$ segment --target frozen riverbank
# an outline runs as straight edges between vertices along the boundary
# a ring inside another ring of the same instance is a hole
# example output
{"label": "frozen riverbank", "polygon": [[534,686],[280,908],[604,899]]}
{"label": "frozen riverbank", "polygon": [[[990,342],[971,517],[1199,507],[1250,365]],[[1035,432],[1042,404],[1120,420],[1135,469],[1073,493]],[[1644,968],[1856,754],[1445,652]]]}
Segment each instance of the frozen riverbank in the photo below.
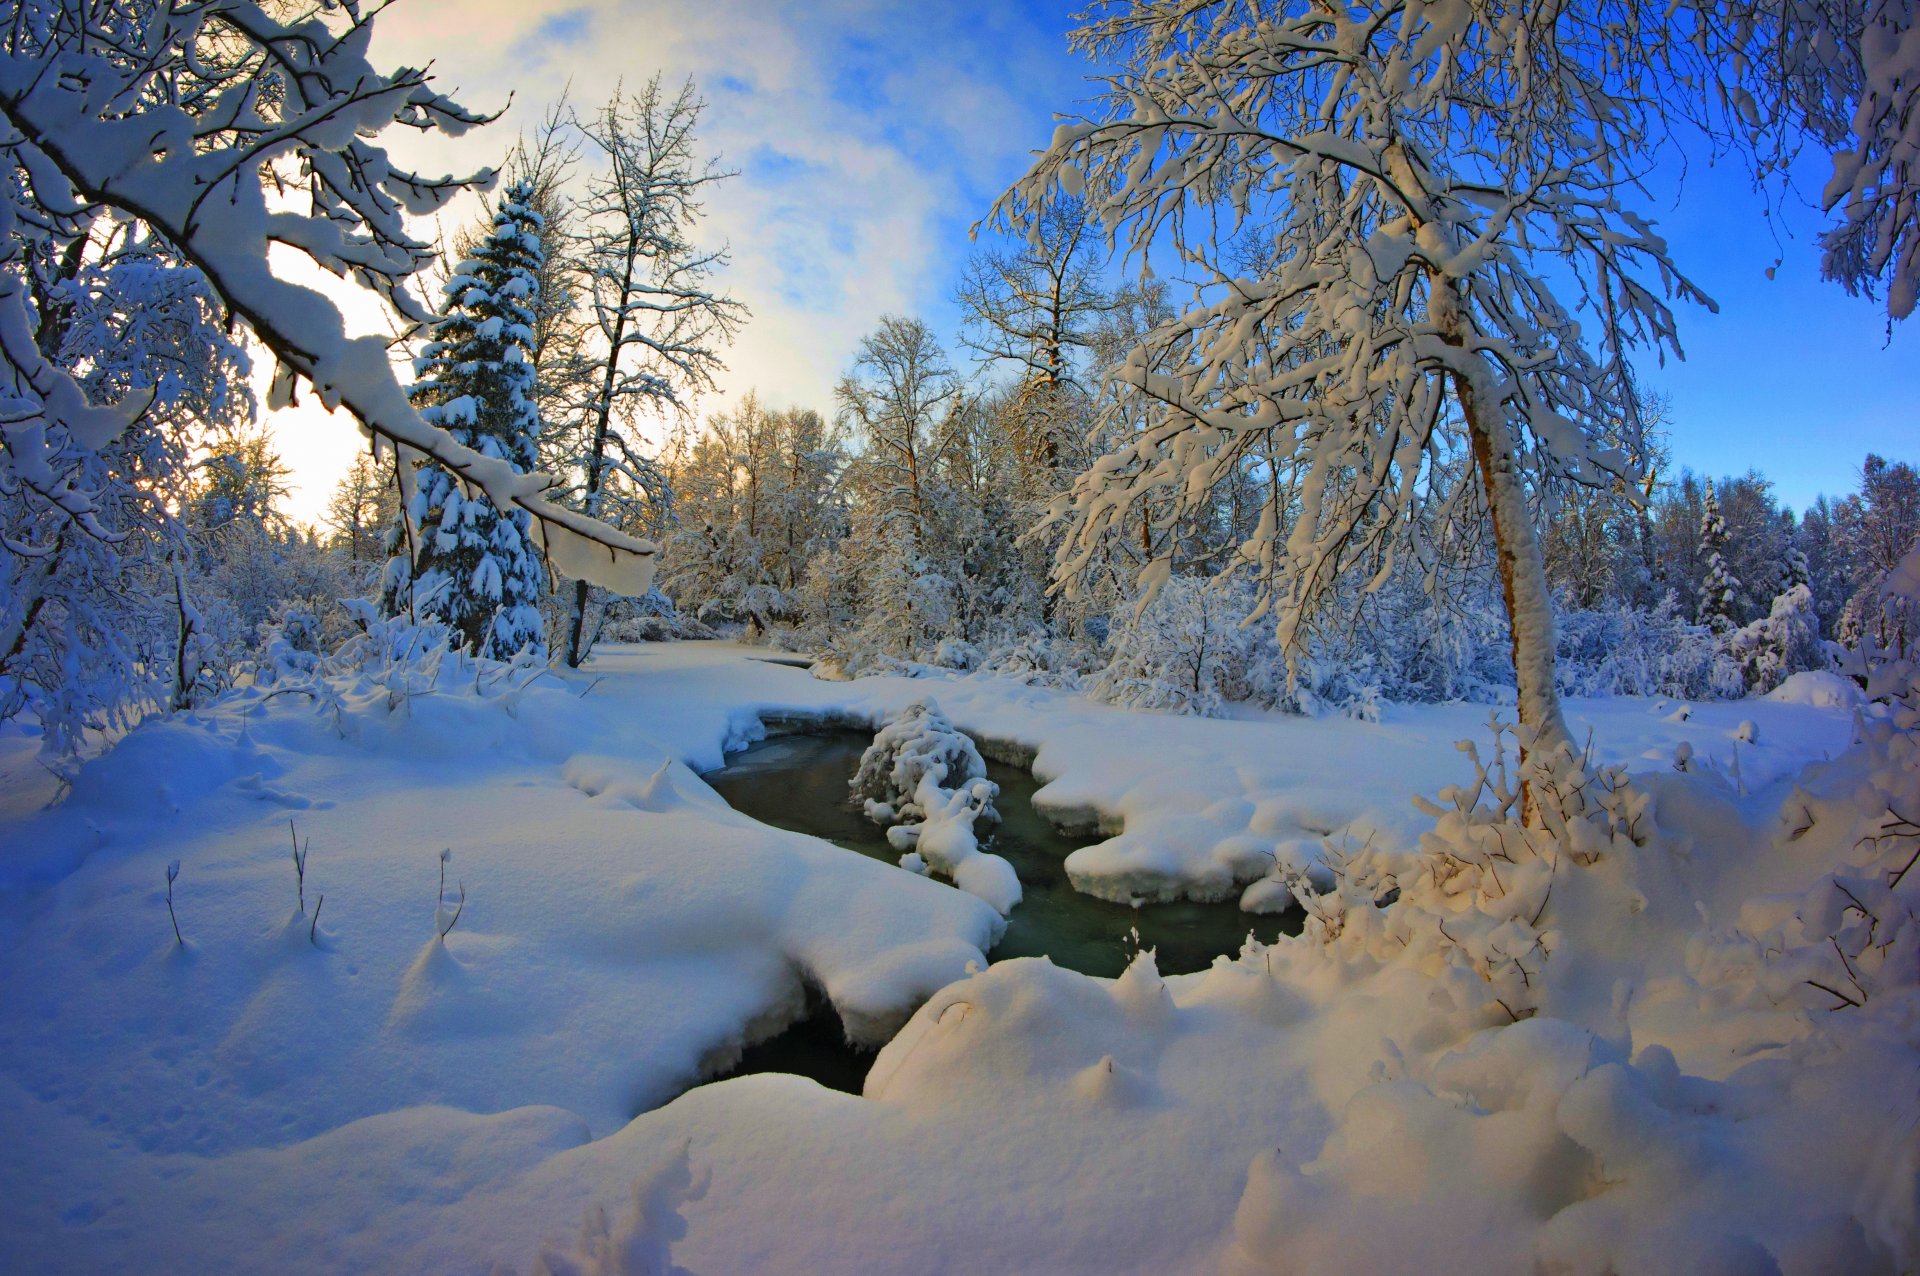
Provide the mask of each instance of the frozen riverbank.
{"label": "frozen riverbank", "polygon": [[[1647,768],[1670,836],[1635,873],[1662,886],[1640,913],[1570,912],[1577,933],[1609,936],[1626,956],[1566,964],[1533,1026],[1501,1030],[1444,984],[1380,960],[1339,962],[1287,941],[1199,975],[1163,979],[1144,966],[1113,982],[1015,961],[970,978],[1000,919],[962,891],[737,816],[694,775],[758,732],[762,713],[867,722],[929,690],[907,678],[829,684],[723,645],[611,649],[586,676],[483,699],[461,690],[394,705],[370,689],[333,720],[289,696],[144,728],[83,772],[67,804],[5,817],[0,1032],[0,1225],[13,1265],[36,1270],[527,1270],[544,1240],[570,1246],[590,1208],[686,1270],[1199,1270],[1260,1260],[1326,1270],[1359,1235],[1381,1271],[1424,1229],[1435,1265],[1592,1241],[1608,1215],[1584,1196],[1638,1211],[1621,1244],[1748,1194],[1701,1244],[1758,1245],[1788,1272],[1792,1253],[1888,1256],[1914,1212],[1899,1196],[1903,1091],[1862,1112],[1874,1080],[1914,1057],[1893,1009],[1845,1019],[1736,990],[1724,940],[1760,898],[1805,890],[1859,834],[1841,819],[1789,844],[1775,827],[1793,769],[1847,745],[1846,710],[1753,702],[1694,711],[1630,701],[1575,704],[1605,755]],[[1182,884],[1233,879],[1231,848],[1309,846],[1327,830],[1411,853],[1424,822],[1407,798],[1465,778],[1452,739],[1476,735],[1483,708],[1396,710],[1384,723],[1196,720],[1134,715],[992,679],[940,681],[940,703],[964,730],[1032,749],[1046,800],[1123,824],[1109,881],[1137,883],[1149,857]],[[879,1041],[932,996],[877,1060],[863,1100],[780,1077],[747,1077],[654,1105],[800,1010],[813,982],[857,1032]],[[1673,775],[1673,747],[1725,760],[1745,719],[1758,738],[1737,745],[1747,796],[1713,774]],[[438,854],[468,902],[442,948],[434,928]],[[287,819],[311,842],[305,920],[297,918]],[[164,867],[177,858],[182,950],[166,921]],[[1819,1171],[1783,1204],[1786,1165]],[[1851,793],[1864,781],[1843,768],[1814,785]],[[1565,1191],[1526,1195],[1556,1165]],[[1602,1147],[1600,1130],[1643,1132]]]}

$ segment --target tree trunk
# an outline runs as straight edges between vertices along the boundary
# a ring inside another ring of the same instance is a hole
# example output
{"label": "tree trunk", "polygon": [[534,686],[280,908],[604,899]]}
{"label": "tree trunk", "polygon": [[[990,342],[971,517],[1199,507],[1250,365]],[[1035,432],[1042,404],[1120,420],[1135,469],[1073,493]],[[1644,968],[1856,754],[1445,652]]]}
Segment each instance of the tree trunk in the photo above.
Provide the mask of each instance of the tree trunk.
{"label": "tree trunk", "polygon": [[[607,359],[596,411],[595,430],[586,468],[583,509],[589,518],[598,518],[599,498],[605,467],[605,452],[629,306],[634,292],[634,265],[638,252],[637,240],[630,231],[616,314],[610,337]],[[590,597],[590,586],[586,581],[576,580],[571,623],[564,659],[569,668],[579,668],[587,653],[585,623]]]}
{"label": "tree trunk", "polygon": [[[1456,369],[1451,378],[1470,438],[1476,469],[1489,510],[1495,546],[1496,563],[1509,624],[1520,724],[1532,730],[1534,747],[1550,749],[1571,741],[1556,689],[1554,626],[1550,592],[1541,545],[1527,507],[1524,481],[1518,469],[1516,441],[1497,404],[1486,401],[1481,378]],[[1447,344],[1466,347],[1466,322],[1455,287],[1437,283],[1432,313]],[[1523,791],[1523,818],[1531,825],[1537,818],[1534,795],[1528,786]]]}
{"label": "tree trunk", "polygon": [[[1471,378],[1455,377],[1455,386],[1469,430],[1476,468],[1490,512],[1498,572],[1508,619],[1516,680],[1519,722],[1533,731],[1533,746],[1550,750],[1571,741],[1556,690],[1554,626],[1549,588],[1538,536],[1526,506],[1524,484],[1517,468],[1511,427],[1479,399]],[[1535,794],[1523,779],[1522,817],[1529,826],[1538,822]]]}

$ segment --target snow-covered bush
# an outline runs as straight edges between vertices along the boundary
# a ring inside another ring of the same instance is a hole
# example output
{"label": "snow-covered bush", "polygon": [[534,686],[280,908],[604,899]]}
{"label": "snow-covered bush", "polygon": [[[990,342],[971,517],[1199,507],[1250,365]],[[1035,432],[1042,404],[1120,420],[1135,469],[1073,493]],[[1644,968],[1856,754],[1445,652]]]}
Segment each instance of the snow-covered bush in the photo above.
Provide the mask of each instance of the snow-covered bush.
{"label": "snow-covered bush", "polygon": [[1653,831],[1650,794],[1629,784],[1623,767],[1596,767],[1566,746],[1535,749],[1530,730],[1495,719],[1492,757],[1468,740],[1456,745],[1472,764],[1474,778],[1465,786],[1447,786],[1434,801],[1415,796],[1415,804],[1435,821],[1413,854],[1385,855],[1368,844],[1353,850],[1329,843],[1325,855],[1331,886],[1298,867],[1279,870],[1308,916],[1302,938],[1337,962],[1404,963],[1433,975],[1461,1004],[1495,1008],[1507,1022],[1526,1018],[1537,1011],[1541,969],[1558,945],[1553,905],[1555,879],[1643,846]]}
{"label": "snow-covered bush", "polygon": [[1792,674],[1824,668],[1827,662],[1819,636],[1819,621],[1808,586],[1799,583],[1773,599],[1770,614],[1724,636],[1720,644],[1725,657],[1737,667],[1746,692],[1762,695],[1773,690]]}
{"label": "snow-covered bush", "polygon": [[1722,989],[1735,1004],[1755,1009],[1792,1005],[1812,1010],[1862,1008],[1870,999],[1920,988],[1920,683],[1909,668],[1889,694],[1891,714],[1859,720],[1854,747],[1835,760],[1810,767],[1779,808],[1773,831],[1773,847],[1815,867],[1834,866],[1796,894],[1762,897],[1747,904],[1732,927],[1699,936],[1688,952],[1694,977]]}
{"label": "snow-covered bush", "polygon": [[674,640],[709,640],[720,636],[716,630],[701,620],[684,612],[658,587],[637,599],[618,599],[611,602],[604,611],[600,629],[594,640],[603,639],[616,642],[648,642]]}
{"label": "snow-covered bush", "polygon": [[868,817],[882,823],[921,818],[914,800],[922,781],[930,777],[939,788],[958,789],[986,780],[985,762],[973,740],[953,726],[931,697],[911,705],[884,724],[861,759],[850,786],[854,796],[862,801]]}
{"label": "snow-covered bush", "polygon": [[1098,654],[1091,643],[1053,636],[1037,628],[991,649],[980,666],[982,671],[996,676],[1012,678],[1033,685],[1077,689],[1089,669],[1097,666]]}
{"label": "snow-covered bush", "polygon": [[[1594,609],[1563,609],[1556,618],[1557,672],[1562,694],[1580,696],[1637,695],[1700,699],[1717,693],[1726,679],[1716,680],[1716,644],[1709,628],[1690,623],[1680,614],[1675,598],[1669,593],[1645,609],[1622,603]],[[1739,694],[1738,687],[1728,687],[1732,694]]]}
{"label": "snow-covered bush", "polygon": [[1228,579],[1213,582],[1175,574],[1151,597],[1115,615],[1109,633],[1109,662],[1088,682],[1088,695],[1124,707],[1217,716],[1228,703],[1249,699],[1254,689],[1254,667],[1261,634],[1241,624],[1250,606]]}
{"label": "snow-covered bush", "polygon": [[994,906],[1003,916],[1021,900],[1021,885],[1008,861],[978,850],[976,824],[999,820],[993,805],[999,787],[986,777],[984,761],[973,741],[953,726],[931,698],[918,701],[887,722],[863,755],[849,787],[870,820],[889,825],[889,843],[903,854],[903,864],[912,856]]}

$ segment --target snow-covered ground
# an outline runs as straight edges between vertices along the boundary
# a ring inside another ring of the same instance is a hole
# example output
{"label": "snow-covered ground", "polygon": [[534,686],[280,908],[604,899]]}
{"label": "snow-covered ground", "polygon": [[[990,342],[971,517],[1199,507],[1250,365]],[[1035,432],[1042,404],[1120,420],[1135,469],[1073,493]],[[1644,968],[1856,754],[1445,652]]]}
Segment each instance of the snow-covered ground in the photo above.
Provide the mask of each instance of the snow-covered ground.
{"label": "snow-covered ground", "polygon": [[[1022,960],[980,969],[1002,920],[971,894],[736,815],[697,778],[774,717],[878,721],[931,693],[954,723],[1001,750],[1033,754],[1049,808],[1117,835],[1074,856],[1074,881],[1109,897],[1216,895],[1333,846],[1409,855],[1432,824],[1408,799],[1468,778],[1455,739],[1487,737],[1484,707],[1392,708],[1382,723],[1288,718],[1224,721],[1135,714],[990,677],[824,683],[744,647],[686,644],[607,649],[581,677],[391,699],[371,686],[323,716],[298,696],[238,695],[216,712],[147,725],[82,770],[68,799],[47,810],[28,735],[0,740],[0,1270],[551,1272],[1400,1270],[1739,1271],[1909,1270],[1919,1261],[1913,981],[1885,989],[1867,1014],[1832,1015],[1770,985],[1749,940],[1851,854],[1861,830],[1857,796],[1920,787],[1919,772],[1855,755],[1794,782],[1805,765],[1844,753],[1856,728],[1844,704],[1573,702],[1569,715],[1598,757],[1643,771],[1663,833],[1638,861],[1564,879],[1565,955],[1547,964],[1539,1016],[1514,1026],[1434,971],[1304,938],[1163,981],[1145,960],[1113,982]],[[861,1099],[764,1074],[676,1094],[800,1012],[807,985],[825,992],[855,1037],[884,1047]],[[288,819],[309,848],[305,915],[297,915]],[[166,865],[176,860],[181,948],[166,915]],[[1791,838],[1778,815],[1796,803],[1823,817]],[[435,907],[443,847],[449,898]]]}

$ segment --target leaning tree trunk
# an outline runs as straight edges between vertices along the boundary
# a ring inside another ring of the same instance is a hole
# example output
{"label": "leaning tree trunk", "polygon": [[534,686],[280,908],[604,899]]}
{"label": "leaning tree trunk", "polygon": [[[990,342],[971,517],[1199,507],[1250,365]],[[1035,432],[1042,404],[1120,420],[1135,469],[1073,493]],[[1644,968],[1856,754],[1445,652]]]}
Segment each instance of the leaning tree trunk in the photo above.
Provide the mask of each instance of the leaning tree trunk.
{"label": "leaning tree trunk", "polygon": [[1474,402],[1475,391],[1463,380],[1456,382],[1469,431],[1477,471],[1490,512],[1503,599],[1508,617],[1521,723],[1533,729],[1538,743],[1547,747],[1570,738],[1555,686],[1555,638],[1550,594],[1539,539],[1526,506],[1524,484],[1517,468],[1511,426]]}
{"label": "leaning tree trunk", "polygon": [[[1532,731],[1532,747],[1552,749],[1571,741],[1556,688],[1554,625],[1550,592],[1540,540],[1527,507],[1524,481],[1519,469],[1513,428],[1487,392],[1482,373],[1456,368],[1451,378],[1467,429],[1493,532],[1497,568],[1509,625],[1520,724]],[[1465,350],[1467,334],[1464,311],[1454,285],[1437,285],[1433,313],[1444,340]],[[1523,819],[1534,823],[1537,815],[1532,787],[1523,785]]]}

